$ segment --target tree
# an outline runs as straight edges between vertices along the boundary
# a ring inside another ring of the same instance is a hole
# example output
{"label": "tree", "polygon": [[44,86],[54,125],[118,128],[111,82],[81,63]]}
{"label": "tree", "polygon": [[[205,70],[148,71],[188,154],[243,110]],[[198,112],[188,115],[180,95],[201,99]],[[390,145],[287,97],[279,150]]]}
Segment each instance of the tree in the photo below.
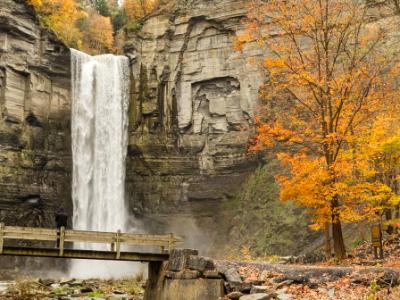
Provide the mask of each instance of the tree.
{"label": "tree", "polygon": [[110,17],[105,17],[96,13],[91,13],[89,20],[88,25],[85,31],[85,46],[88,47],[87,51],[96,54],[106,52],[110,52],[113,47],[113,30]]}
{"label": "tree", "polygon": [[156,8],[158,4],[157,0],[125,0],[124,3],[124,7],[129,17],[136,20],[141,18],[145,16]]}
{"label": "tree", "polygon": [[129,20],[129,18],[125,8],[121,8],[118,12],[112,19],[112,23],[114,32],[117,32],[127,24]]}
{"label": "tree", "polygon": [[74,0],[28,0],[28,3],[34,7],[39,16],[42,23],[53,30],[59,37],[62,40],[68,45],[72,47],[79,48],[82,46],[82,40],[83,34],[77,26],[77,22],[83,18],[84,18],[88,15],[83,11],[82,11]]}
{"label": "tree", "polygon": [[371,124],[376,117],[385,113],[400,94],[394,89],[395,83],[393,73],[397,71],[393,63],[394,53],[389,50],[387,27],[378,22],[371,22],[368,6],[361,0],[270,0],[266,1],[252,1],[249,8],[247,30],[237,38],[236,46],[240,51],[248,42],[256,42],[261,46],[265,46],[266,55],[263,65],[267,72],[267,79],[260,96],[265,100],[262,118],[258,118],[258,133],[253,150],[280,145],[278,157],[290,169],[290,175],[277,175],[281,188],[280,199],[292,199],[309,209],[315,221],[314,229],[325,228],[326,254],[330,256],[330,236],[329,227],[331,227],[335,256],[340,259],[346,255],[341,222],[354,222],[363,217],[363,212],[372,211],[374,199],[390,199],[394,196],[391,188],[363,175],[362,164],[357,162],[357,138],[371,128]]}
{"label": "tree", "polygon": [[398,115],[398,109],[394,109],[394,114],[387,114],[376,119],[368,133],[368,134],[358,137],[358,162],[367,166],[368,173],[370,178],[381,183],[390,188],[395,196],[388,198],[381,198],[379,202],[375,203],[378,211],[385,216],[387,224],[387,232],[390,234],[394,232],[394,225],[398,226],[400,219],[399,202],[400,156],[400,121]]}
{"label": "tree", "polygon": [[42,23],[53,30],[61,40],[63,40],[68,46],[83,50],[91,54],[96,54],[113,51],[113,45],[114,41],[113,34],[113,30],[110,17],[99,15],[98,11],[104,14],[109,14],[115,10],[116,1],[97,0],[94,2],[95,8],[88,6],[83,10],[76,0],[28,0],[30,4],[34,7]]}
{"label": "tree", "polygon": [[94,6],[99,14],[105,17],[110,17],[111,15],[111,14],[107,0],[94,0]]}

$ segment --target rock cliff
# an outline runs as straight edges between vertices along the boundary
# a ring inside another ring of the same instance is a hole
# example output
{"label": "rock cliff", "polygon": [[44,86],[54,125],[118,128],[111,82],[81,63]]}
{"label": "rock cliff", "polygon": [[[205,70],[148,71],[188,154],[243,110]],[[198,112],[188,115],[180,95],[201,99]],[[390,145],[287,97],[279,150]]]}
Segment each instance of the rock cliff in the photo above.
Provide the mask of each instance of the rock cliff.
{"label": "rock cliff", "polygon": [[41,27],[34,13],[26,4],[25,0],[2,0],[0,6],[0,201],[0,220],[8,224],[52,226],[54,209],[61,205],[70,207],[70,177],[71,167],[70,144],[70,65],[69,50],[51,33]]}
{"label": "rock cliff", "polygon": [[[202,1],[181,1],[148,17],[140,29],[129,33],[124,51],[131,61],[130,139],[127,166],[127,193],[132,213],[143,220],[147,229],[154,231],[173,231],[184,235],[195,246],[204,249],[222,236],[217,227],[222,202],[232,198],[248,175],[259,163],[259,158],[247,153],[247,144],[253,133],[253,115],[257,105],[258,91],[262,79],[254,61],[262,51],[254,44],[235,52],[233,45],[235,36],[243,29],[242,22],[246,14],[245,0]],[[8,224],[52,226],[54,209],[61,205],[71,209],[71,186],[70,120],[71,108],[70,83],[70,55],[68,49],[50,32],[41,27],[33,12],[23,0],[3,0],[0,7],[0,220]]]}
{"label": "rock cliff", "polygon": [[257,106],[258,92],[262,78],[255,62],[262,52],[258,45],[249,45],[242,51],[234,51],[234,38],[243,28],[243,21],[246,15],[245,1],[238,0],[208,1],[180,1],[173,9],[161,11],[147,18],[141,29],[131,33],[124,51],[131,60],[132,74],[130,117],[130,140],[127,183],[129,199],[134,212],[149,219],[160,228],[174,231],[195,239],[204,246],[220,238],[216,227],[221,202],[232,198],[246,177],[259,163],[258,158],[247,153],[247,144],[253,133],[253,115]]}

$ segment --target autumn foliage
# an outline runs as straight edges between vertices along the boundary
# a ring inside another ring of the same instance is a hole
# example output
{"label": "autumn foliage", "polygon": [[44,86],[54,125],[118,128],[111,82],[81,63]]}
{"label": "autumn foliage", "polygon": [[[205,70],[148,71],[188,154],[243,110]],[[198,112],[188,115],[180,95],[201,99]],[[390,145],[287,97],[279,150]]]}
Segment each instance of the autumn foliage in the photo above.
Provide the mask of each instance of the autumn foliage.
{"label": "autumn foliage", "polygon": [[261,92],[263,101],[262,112],[258,119],[258,134],[252,149],[256,151],[266,147],[276,149],[279,160],[288,168],[276,177],[281,187],[281,200],[292,200],[308,208],[314,220],[314,229],[325,229],[327,255],[330,255],[330,241],[332,233],[334,252],[339,259],[346,255],[341,223],[375,219],[398,206],[399,198],[397,194],[400,140],[398,121],[398,101],[400,93],[397,89],[398,66],[395,62],[396,54],[393,49],[398,48],[390,38],[390,30],[397,27],[383,22],[371,22],[371,12],[365,1],[353,0],[271,0],[266,1],[252,1],[249,7],[248,20],[245,32],[236,39],[237,50],[242,50],[251,42],[266,50],[262,65],[266,72],[266,82]]}
{"label": "autumn foliage", "polygon": [[119,7],[117,0],[94,0],[90,1],[72,0],[27,0],[28,4],[33,6],[43,24],[53,30],[68,46],[79,49],[92,54],[115,52],[114,37],[124,26],[138,27],[140,19],[154,10],[158,4],[158,0],[125,0],[123,6]]}
{"label": "autumn foliage", "polygon": [[83,45],[82,50],[93,54],[97,54],[112,51],[114,42],[113,34],[113,30],[110,18],[98,14],[92,11],[88,19],[83,31],[84,41]]}
{"label": "autumn foliage", "polygon": [[28,0],[28,3],[32,5],[36,10],[43,24],[51,29],[67,44],[76,48],[81,48],[82,42],[83,34],[76,25],[79,20],[86,17],[86,13],[80,9],[75,0]]}
{"label": "autumn foliage", "polygon": [[133,19],[139,19],[145,16],[151,12],[156,8],[158,4],[158,0],[125,0],[123,5],[129,16]]}

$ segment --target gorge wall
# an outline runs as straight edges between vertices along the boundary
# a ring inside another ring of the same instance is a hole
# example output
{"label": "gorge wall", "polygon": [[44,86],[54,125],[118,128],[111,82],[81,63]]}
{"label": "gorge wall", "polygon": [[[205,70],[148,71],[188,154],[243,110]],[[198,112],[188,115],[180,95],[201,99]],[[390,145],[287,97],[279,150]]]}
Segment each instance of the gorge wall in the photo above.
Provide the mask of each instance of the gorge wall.
{"label": "gorge wall", "polygon": [[25,0],[2,0],[0,4],[0,168],[0,220],[10,225],[14,224],[36,226],[49,226],[53,224],[53,210],[60,206],[71,208],[70,191],[71,158],[70,153],[70,64],[69,51],[52,33],[41,27],[32,9],[27,6]]}
{"label": "gorge wall", "polygon": [[160,229],[180,233],[188,240],[198,240],[197,246],[213,245],[215,241],[224,242],[217,228],[221,202],[232,198],[248,175],[259,164],[259,159],[247,153],[248,142],[253,133],[253,114],[257,104],[262,77],[255,62],[262,50],[256,45],[249,45],[242,51],[234,51],[234,39],[243,28],[243,21],[246,15],[245,1],[235,0],[213,1],[203,0],[180,2],[172,9],[166,9],[155,13],[144,21],[142,28],[128,35],[125,52],[131,60],[132,74],[130,117],[130,138],[127,174],[127,191],[133,211]]}
{"label": "gorge wall", "polygon": [[[141,29],[128,33],[125,54],[130,58],[131,72],[131,88],[129,138],[126,193],[132,214],[150,231],[173,232],[184,235],[190,244],[205,250],[222,236],[217,227],[221,210],[221,203],[232,198],[248,175],[256,168],[260,160],[247,152],[248,139],[253,135],[252,117],[256,107],[261,77],[253,60],[261,54],[256,45],[249,45],[242,51],[235,51],[233,46],[234,38],[243,28],[242,22],[246,14],[245,2],[240,0],[209,1],[181,1],[153,14],[145,20]],[[0,220],[9,224],[36,226],[53,226],[53,211],[62,205],[71,212],[71,156],[70,123],[71,110],[70,51],[49,31],[41,27],[32,10],[21,0],[1,0],[0,10]]]}

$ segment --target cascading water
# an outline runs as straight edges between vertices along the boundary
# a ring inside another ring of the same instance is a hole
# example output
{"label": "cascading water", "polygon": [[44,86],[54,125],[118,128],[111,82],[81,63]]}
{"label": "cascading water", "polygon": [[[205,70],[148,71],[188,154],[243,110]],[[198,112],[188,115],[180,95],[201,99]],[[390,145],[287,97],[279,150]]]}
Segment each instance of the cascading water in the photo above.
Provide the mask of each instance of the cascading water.
{"label": "cascading water", "polygon": [[[103,231],[128,231],[128,211],[125,200],[125,163],[127,148],[127,132],[128,122],[127,117],[129,86],[129,69],[127,57],[109,55],[91,56],[78,51],[71,49],[72,78],[72,139],[73,173],[72,191],[73,205],[73,228],[82,230]],[[123,263],[109,263],[93,261],[73,261],[71,268],[71,275],[75,277],[117,277],[125,274],[129,264]],[[106,249],[110,246],[100,245],[96,249]],[[85,245],[86,250],[95,246]],[[78,248],[83,246],[78,244],[73,246]]]}

